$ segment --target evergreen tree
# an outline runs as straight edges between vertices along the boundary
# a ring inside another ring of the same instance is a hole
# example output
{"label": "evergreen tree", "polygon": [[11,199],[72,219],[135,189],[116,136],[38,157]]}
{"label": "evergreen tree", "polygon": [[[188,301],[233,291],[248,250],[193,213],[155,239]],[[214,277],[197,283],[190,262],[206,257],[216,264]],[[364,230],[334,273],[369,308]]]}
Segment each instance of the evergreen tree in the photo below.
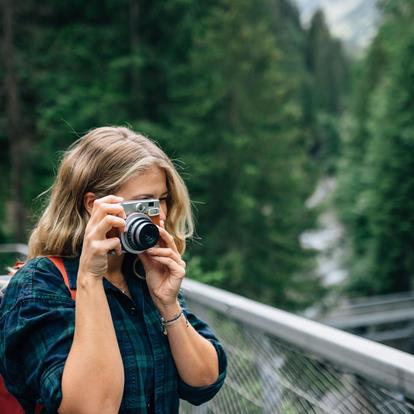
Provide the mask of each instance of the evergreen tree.
{"label": "evergreen tree", "polygon": [[414,224],[414,182],[412,178],[414,170],[414,92],[412,80],[414,76],[414,33],[411,22],[414,15],[414,7],[405,2],[393,1],[385,4],[385,20],[365,62],[364,90],[359,91],[354,119],[353,138],[347,142],[347,152],[342,168],[339,199],[342,203],[342,215],[351,240],[349,261],[352,270],[349,291],[359,294],[375,294],[405,291],[412,289],[412,276],[414,272],[414,256],[412,251]]}
{"label": "evergreen tree", "polygon": [[[310,272],[311,254],[301,250],[299,243],[299,233],[312,225],[313,219],[303,206],[314,186],[317,168],[311,166],[308,158],[313,138],[314,121],[323,110],[313,103],[313,73],[306,64],[307,47],[306,33],[301,27],[297,10],[289,0],[261,0],[257,2],[222,0],[199,2],[188,0],[151,1],[127,0],[102,2],[38,3],[27,1],[19,6],[16,40],[18,71],[22,94],[22,111],[28,143],[23,184],[26,205],[31,206],[36,196],[52,183],[54,169],[62,150],[88,129],[107,124],[126,124],[155,138],[171,157],[181,159],[187,167],[182,171],[196,205],[200,240],[189,247],[189,274],[278,306],[296,308],[308,305],[319,292],[318,283]],[[2,170],[7,172],[11,165],[6,157]],[[5,126],[6,118],[0,114],[0,122]],[[7,136],[0,134],[0,140],[7,143]],[[10,196],[3,196],[2,207]],[[30,230],[32,223],[25,223]]]}
{"label": "evergreen tree", "polygon": [[190,63],[191,73],[186,72],[181,85],[177,90],[177,112],[174,116],[176,134],[184,138],[185,147],[180,146],[180,152],[190,154],[185,159],[191,172],[189,181],[194,199],[199,203],[199,232],[202,238],[200,246],[194,245],[191,251],[202,257],[202,266],[209,270],[222,269],[221,285],[262,301],[283,306],[306,304],[313,293],[312,276],[305,277],[306,257],[299,244],[299,235],[309,223],[303,204],[311,185],[307,173],[305,136],[300,132],[301,109],[293,87],[297,81],[294,76],[288,77],[283,71],[283,57],[272,26],[267,2],[223,0],[205,16],[196,32]]}
{"label": "evergreen tree", "polygon": [[307,115],[312,141],[310,152],[317,164],[321,164],[323,173],[333,173],[340,150],[339,124],[338,120],[342,112],[345,95],[348,85],[348,63],[340,41],[332,37],[326,23],[324,13],[319,9],[312,18],[308,33],[308,41],[306,49],[306,62],[309,73],[308,100],[308,111]]}

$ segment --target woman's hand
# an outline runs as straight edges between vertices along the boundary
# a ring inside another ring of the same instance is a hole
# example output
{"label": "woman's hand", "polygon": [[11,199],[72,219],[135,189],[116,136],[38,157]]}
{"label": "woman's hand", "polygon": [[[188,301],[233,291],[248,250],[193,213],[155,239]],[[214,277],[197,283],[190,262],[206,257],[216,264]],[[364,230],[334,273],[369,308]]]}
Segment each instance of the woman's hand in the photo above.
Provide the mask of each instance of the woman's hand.
{"label": "woman's hand", "polygon": [[138,255],[144,266],[146,274],[146,281],[152,298],[157,307],[161,310],[161,307],[165,308],[176,305],[178,294],[182,281],[185,276],[185,269],[186,265],[178,251],[173,238],[164,228],[164,222],[161,220],[161,226],[158,226],[160,236],[159,247],[153,247]]}
{"label": "woman's hand", "polygon": [[109,237],[108,233],[114,228],[125,231],[125,220],[126,216],[123,208],[119,203],[124,199],[121,197],[110,195],[94,200],[90,218],[86,227],[83,242],[82,252],[80,258],[79,273],[83,275],[89,275],[94,277],[101,278],[106,274],[108,266],[108,260],[107,256],[110,251],[114,251],[117,255],[121,255],[121,243],[119,237]]}

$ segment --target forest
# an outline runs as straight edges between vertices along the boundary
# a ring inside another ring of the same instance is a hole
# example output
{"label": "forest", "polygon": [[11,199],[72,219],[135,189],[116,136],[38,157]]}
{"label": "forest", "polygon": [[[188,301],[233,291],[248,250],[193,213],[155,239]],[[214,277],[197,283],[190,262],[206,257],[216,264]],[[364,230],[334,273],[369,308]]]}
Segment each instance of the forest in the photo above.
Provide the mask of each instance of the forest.
{"label": "forest", "polygon": [[189,242],[185,257],[190,277],[284,309],[299,311],[322,299],[328,290],[315,270],[315,252],[300,245],[300,234],[317,226],[318,211],[306,208],[306,202],[322,176],[335,177],[338,186],[331,202],[345,229],[345,265],[350,274],[341,287],[344,295],[363,296],[412,290],[414,265],[414,3],[407,0],[390,0],[379,3],[382,18],[378,33],[362,57],[353,58],[329,31],[323,12],[316,12],[307,28],[301,22],[297,8],[290,0],[213,0],[205,3],[189,0],[142,0],[46,2],[4,0],[1,5],[1,35],[0,188],[0,243],[25,242],[48,196],[44,193],[51,184],[59,161],[68,145],[92,128],[105,125],[125,125],[155,140],[174,161],[189,188],[196,220],[196,236]]}

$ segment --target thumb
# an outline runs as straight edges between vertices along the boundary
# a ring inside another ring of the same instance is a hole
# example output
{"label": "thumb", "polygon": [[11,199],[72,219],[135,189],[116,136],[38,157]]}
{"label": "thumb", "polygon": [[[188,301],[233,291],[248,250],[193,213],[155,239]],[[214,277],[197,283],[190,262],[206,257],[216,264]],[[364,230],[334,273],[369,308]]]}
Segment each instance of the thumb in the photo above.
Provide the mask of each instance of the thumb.
{"label": "thumb", "polygon": [[151,261],[150,257],[145,253],[147,252],[142,252],[137,255],[138,257],[141,261],[144,266],[145,269],[149,267],[151,262]]}

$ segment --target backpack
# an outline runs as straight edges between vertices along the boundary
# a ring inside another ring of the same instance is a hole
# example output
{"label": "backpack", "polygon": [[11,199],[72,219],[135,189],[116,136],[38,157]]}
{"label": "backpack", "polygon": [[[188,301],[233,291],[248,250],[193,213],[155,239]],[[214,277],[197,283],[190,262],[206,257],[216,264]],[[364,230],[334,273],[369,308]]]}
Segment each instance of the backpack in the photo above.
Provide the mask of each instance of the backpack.
{"label": "backpack", "polygon": [[[24,410],[16,398],[11,394],[9,392],[6,387],[2,376],[0,374],[0,400],[1,414],[24,414]],[[64,280],[65,284],[70,291],[72,299],[75,300],[76,298],[76,290],[70,288],[68,277],[64,264],[62,257],[52,256],[47,256],[58,269],[60,272]],[[25,264],[21,262],[17,262],[14,268],[14,272],[11,272],[11,276],[24,265]],[[40,414],[42,410],[43,406],[39,404],[35,405],[35,414]]]}

